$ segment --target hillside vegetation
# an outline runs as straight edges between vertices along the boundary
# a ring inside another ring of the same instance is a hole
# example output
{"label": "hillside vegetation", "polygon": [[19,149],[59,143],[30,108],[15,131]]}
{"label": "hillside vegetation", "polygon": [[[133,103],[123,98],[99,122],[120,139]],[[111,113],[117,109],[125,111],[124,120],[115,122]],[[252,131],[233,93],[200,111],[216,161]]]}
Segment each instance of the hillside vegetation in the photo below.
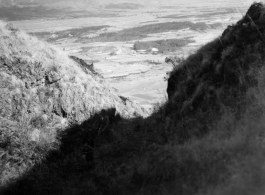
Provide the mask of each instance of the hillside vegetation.
{"label": "hillside vegetation", "polygon": [[15,180],[31,168],[37,163],[44,159],[49,151],[59,147],[58,135],[73,124],[79,124],[99,112],[110,109],[115,109],[114,116],[117,115],[127,118],[146,115],[146,111],[136,104],[128,99],[124,100],[95,72],[93,68],[86,64],[83,60],[68,56],[60,50],[25,33],[10,25],[0,21],[0,91],[0,187],[1,187]]}
{"label": "hillside vegetation", "polygon": [[[115,115],[115,111],[111,108],[92,115],[82,122],[69,127],[59,135],[59,147],[47,153],[47,157],[16,180],[3,187],[1,193],[5,195],[26,194],[63,194],[67,195],[74,194],[149,195],[192,195],[235,195],[239,194],[254,195],[263,195],[265,191],[265,121],[265,91],[265,68],[264,64],[265,52],[265,7],[260,3],[254,3],[240,21],[233,25],[228,27],[220,37],[207,44],[176,66],[170,74],[168,81],[168,101],[163,105],[159,105],[150,117],[145,119],[141,117],[127,118]],[[102,130],[102,123],[106,124],[108,118],[108,124]],[[125,103],[128,98],[120,97]]]}

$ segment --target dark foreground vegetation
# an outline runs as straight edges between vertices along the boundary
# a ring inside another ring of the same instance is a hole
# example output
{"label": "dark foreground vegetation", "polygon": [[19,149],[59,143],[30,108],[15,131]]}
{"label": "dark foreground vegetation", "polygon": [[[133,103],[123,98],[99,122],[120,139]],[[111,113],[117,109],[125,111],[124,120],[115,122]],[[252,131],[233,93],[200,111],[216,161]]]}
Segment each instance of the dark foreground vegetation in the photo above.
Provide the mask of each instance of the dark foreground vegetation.
{"label": "dark foreground vegetation", "polygon": [[[158,106],[152,115],[146,119],[139,118],[129,119],[124,119],[115,114],[115,109],[104,110],[80,125],[74,125],[59,135],[59,147],[50,152],[45,160],[38,164],[19,180],[1,190],[2,195],[29,194],[101,194],[126,195],[145,194],[187,195],[192,194],[227,195],[248,194],[262,195],[265,191],[265,171],[264,167],[265,157],[265,138],[264,127],[265,95],[264,91],[265,81],[265,68],[264,64],[265,52],[265,44],[264,37],[265,29],[264,8],[262,4],[254,3],[243,18],[236,24],[227,28],[220,38],[204,46],[196,53],[190,56],[172,71],[168,83],[168,102],[163,105]],[[20,155],[17,164],[20,158],[26,158]]]}

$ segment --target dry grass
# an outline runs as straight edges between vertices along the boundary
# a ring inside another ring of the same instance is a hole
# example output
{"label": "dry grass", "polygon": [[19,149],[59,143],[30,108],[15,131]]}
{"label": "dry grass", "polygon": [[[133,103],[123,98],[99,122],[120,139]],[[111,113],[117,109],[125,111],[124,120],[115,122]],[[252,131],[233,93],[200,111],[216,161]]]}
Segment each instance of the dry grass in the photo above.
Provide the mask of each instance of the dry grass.
{"label": "dry grass", "polygon": [[[127,116],[143,111],[132,102],[126,101],[124,104],[120,99],[102,79],[96,76],[90,71],[85,72],[76,62],[69,58],[67,54],[62,51],[19,30],[12,25],[4,22],[0,22],[0,66],[1,70],[0,75],[0,82],[1,88],[0,101],[1,105],[0,110],[0,175],[1,181],[0,185],[1,189],[12,184],[32,170],[36,166],[44,162],[48,155],[54,150],[58,150],[62,143],[60,141],[60,135],[65,128],[75,122],[80,123],[97,112],[104,108],[113,107],[117,108],[117,112],[121,112]],[[129,110],[135,106],[136,110]],[[66,113],[68,110],[70,114]]]}

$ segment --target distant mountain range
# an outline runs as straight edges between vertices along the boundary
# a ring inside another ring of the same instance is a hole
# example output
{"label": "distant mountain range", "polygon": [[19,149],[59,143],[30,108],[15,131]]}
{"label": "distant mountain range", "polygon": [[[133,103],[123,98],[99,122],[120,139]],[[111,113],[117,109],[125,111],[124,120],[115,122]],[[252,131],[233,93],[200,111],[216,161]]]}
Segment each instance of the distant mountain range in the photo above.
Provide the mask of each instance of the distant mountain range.
{"label": "distant mountain range", "polygon": [[[64,4],[66,3],[67,5],[72,4],[72,5],[77,4],[97,5],[111,4],[114,1],[110,0],[98,0],[100,1],[92,0],[55,0],[57,1],[51,0],[0,0],[0,6],[6,6],[23,5],[27,5],[25,6],[32,5],[45,5],[58,4]],[[122,0],[118,0],[114,3],[124,3],[127,1]],[[129,2],[128,0],[127,3]]]}
{"label": "distant mountain range", "polygon": [[26,20],[44,18],[65,18],[88,17],[111,17],[116,15],[116,13],[112,14],[111,10],[116,9],[137,9],[143,7],[143,5],[139,3],[128,3],[123,0],[119,0],[113,3],[109,0],[98,0],[100,1],[92,0],[38,0],[0,0],[0,18],[9,21],[22,20]]}
{"label": "distant mountain range", "polygon": [[89,2],[90,6],[91,4],[95,4],[94,0],[75,0],[77,1],[69,0],[55,0],[57,1],[49,0],[0,0],[0,6],[13,6],[17,5],[24,6],[33,6],[44,5],[61,4],[65,4],[66,2],[67,6],[69,3],[79,4],[82,3],[82,4],[86,3],[87,5]]}
{"label": "distant mountain range", "polygon": [[132,3],[130,1],[126,0],[117,0],[114,2],[111,0],[97,0],[99,1],[93,0],[55,0],[57,1],[51,0],[0,0],[0,6],[10,6],[19,5],[23,6],[50,5],[71,5],[73,6],[77,4],[96,5],[100,5],[117,4],[121,3],[132,4],[137,5],[135,4],[140,4],[143,2],[139,0],[137,0]]}

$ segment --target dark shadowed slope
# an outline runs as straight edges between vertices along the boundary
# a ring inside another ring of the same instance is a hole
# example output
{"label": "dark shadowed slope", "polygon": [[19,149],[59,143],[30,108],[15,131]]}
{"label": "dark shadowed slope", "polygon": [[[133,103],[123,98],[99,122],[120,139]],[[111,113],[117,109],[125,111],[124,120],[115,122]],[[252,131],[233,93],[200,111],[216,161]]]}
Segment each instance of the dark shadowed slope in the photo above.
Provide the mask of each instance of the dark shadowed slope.
{"label": "dark shadowed slope", "polygon": [[[169,100],[167,108],[170,114],[174,113],[174,117],[179,120],[186,120],[186,115],[189,119],[191,114],[197,116],[195,113],[200,113],[200,117],[204,118],[203,121],[207,123],[215,117],[219,116],[223,106],[228,107],[239,116],[245,111],[247,106],[252,100],[246,96],[249,88],[256,87],[259,79],[258,74],[263,67],[265,55],[265,41],[264,37],[265,27],[265,19],[263,15],[264,9],[261,4],[254,4],[248,11],[245,17],[236,24],[228,27],[220,37],[204,46],[200,49],[195,54],[190,56],[172,71],[168,83],[168,91]],[[200,130],[206,131],[205,125]],[[190,132],[182,132],[188,136]],[[197,126],[195,131],[198,131]]]}

